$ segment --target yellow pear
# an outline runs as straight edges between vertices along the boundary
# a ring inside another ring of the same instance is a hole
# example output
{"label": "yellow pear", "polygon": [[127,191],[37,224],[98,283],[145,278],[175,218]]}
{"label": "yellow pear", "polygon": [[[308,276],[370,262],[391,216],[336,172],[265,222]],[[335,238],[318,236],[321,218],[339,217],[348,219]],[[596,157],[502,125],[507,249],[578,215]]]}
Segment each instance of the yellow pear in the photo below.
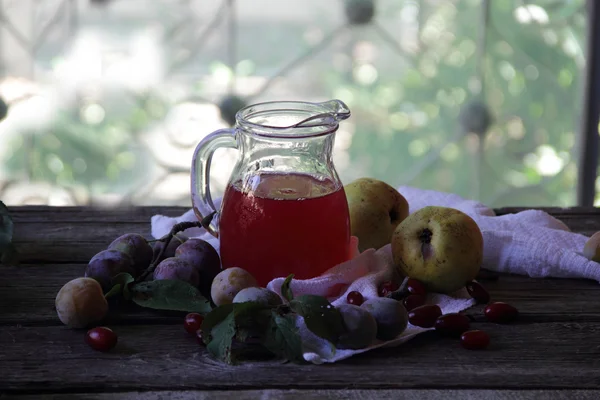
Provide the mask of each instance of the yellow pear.
{"label": "yellow pear", "polygon": [[391,246],[394,263],[399,270],[407,276],[421,281],[429,291],[448,294],[460,289],[477,276],[483,259],[483,236],[477,224],[471,217],[457,209],[435,206],[427,206],[411,214],[396,228],[391,241]]}
{"label": "yellow pear", "polygon": [[351,234],[359,239],[359,248],[361,252],[370,248],[378,249],[390,243],[393,232],[400,222],[407,217],[409,210],[408,202],[395,188],[384,182],[373,178],[360,178],[350,183],[344,187],[348,203],[351,226]]}

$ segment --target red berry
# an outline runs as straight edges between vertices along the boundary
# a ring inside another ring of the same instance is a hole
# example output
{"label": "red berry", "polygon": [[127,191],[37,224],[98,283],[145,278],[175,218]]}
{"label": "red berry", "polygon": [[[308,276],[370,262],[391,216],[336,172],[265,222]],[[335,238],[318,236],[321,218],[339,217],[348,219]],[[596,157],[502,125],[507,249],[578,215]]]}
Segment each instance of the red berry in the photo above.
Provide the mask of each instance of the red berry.
{"label": "red berry", "polygon": [[415,279],[411,278],[410,277],[407,281],[407,289],[410,294],[421,295],[426,295],[427,291],[425,285],[421,282]]}
{"label": "red berry", "polygon": [[203,320],[203,316],[197,313],[190,313],[186,315],[184,322],[184,327],[187,332],[191,334],[196,334],[196,333],[201,327]]}
{"label": "red berry", "polygon": [[450,313],[440,316],[435,322],[435,327],[436,331],[443,335],[455,337],[459,337],[463,333],[469,330],[470,325],[470,321],[465,315],[457,313]]}
{"label": "red berry", "polygon": [[386,281],[380,285],[379,290],[378,288],[378,293],[380,297],[386,297],[388,294],[393,292],[399,289],[399,284],[393,281]]}
{"label": "red berry", "polygon": [[476,300],[477,303],[482,304],[488,303],[490,300],[490,296],[488,292],[478,281],[472,281],[466,284],[466,288],[471,297]]}
{"label": "red berry", "polygon": [[464,348],[473,350],[478,349],[483,349],[487,347],[490,343],[490,339],[489,335],[485,332],[480,330],[472,330],[464,332],[461,336],[461,343]]}
{"label": "red berry", "polygon": [[118,340],[116,334],[110,329],[106,327],[96,327],[88,331],[85,336],[85,341],[89,346],[95,350],[99,351],[106,352],[110,350],[116,346]]}
{"label": "red berry", "polygon": [[424,295],[420,295],[414,294],[408,296],[403,300],[403,304],[406,310],[410,311],[417,307],[424,305],[426,301],[426,296]]}
{"label": "red berry", "polygon": [[442,314],[440,307],[437,305],[424,305],[415,308],[408,312],[408,320],[412,325],[421,327],[426,328],[430,328],[434,326],[436,321]]}
{"label": "red berry", "polygon": [[348,293],[347,298],[347,303],[359,306],[364,302],[364,299],[361,293],[357,291],[352,291]]}
{"label": "red berry", "polygon": [[485,307],[484,312],[486,319],[491,322],[498,323],[506,323],[510,322],[514,320],[518,317],[518,310],[513,306],[503,302],[495,302],[490,304]]}

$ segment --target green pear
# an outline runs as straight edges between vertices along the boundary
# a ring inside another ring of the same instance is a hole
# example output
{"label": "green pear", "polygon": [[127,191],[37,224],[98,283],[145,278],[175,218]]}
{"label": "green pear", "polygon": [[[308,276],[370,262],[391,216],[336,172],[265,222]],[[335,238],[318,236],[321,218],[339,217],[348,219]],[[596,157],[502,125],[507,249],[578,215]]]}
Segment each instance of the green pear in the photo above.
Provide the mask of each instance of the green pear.
{"label": "green pear", "polygon": [[474,279],[478,273],[483,259],[483,236],[477,224],[471,217],[457,209],[435,206],[427,206],[411,214],[399,224],[394,233],[391,242],[391,248],[395,266],[406,276],[419,280],[432,292],[449,294],[463,288],[466,284]]}
{"label": "green pear", "polygon": [[585,257],[591,260],[596,262],[600,262],[600,232],[596,232],[588,239],[584,246],[583,253]]}
{"label": "green pear", "polygon": [[390,243],[392,235],[399,223],[407,217],[409,210],[408,202],[395,188],[382,181],[370,178],[360,178],[350,183],[344,187],[348,203],[351,226],[351,234],[357,237],[359,242],[358,248],[361,252],[370,248],[378,249]]}

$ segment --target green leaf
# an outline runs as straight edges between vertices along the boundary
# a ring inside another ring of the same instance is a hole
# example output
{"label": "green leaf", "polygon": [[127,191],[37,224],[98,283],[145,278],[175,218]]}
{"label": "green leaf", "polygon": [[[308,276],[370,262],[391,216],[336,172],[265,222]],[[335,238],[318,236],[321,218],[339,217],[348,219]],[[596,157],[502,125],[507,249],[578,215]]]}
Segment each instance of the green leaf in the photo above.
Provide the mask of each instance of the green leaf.
{"label": "green leaf", "polygon": [[124,298],[128,300],[131,299],[131,290],[130,292],[131,285],[135,280],[135,279],[131,274],[127,273],[120,273],[113,278],[112,281],[115,284],[121,284],[123,289],[122,288]]}
{"label": "green leaf", "polygon": [[266,331],[263,342],[263,346],[276,355],[289,361],[298,362],[304,361],[302,353],[302,343],[293,316],[289,314],[285,315],[279,315],[277,311],[273,310],[270,324]]}
{"label": "green leaf", "polygon": [[314,295],[301,295],[289,303],[292,310],[303,317],[307,327],[310,330],[316,335],[333,343],[337,343],[337,339],[345,330],[343,319],[339,311],[323,297]]}
{"label": "green leaf", "polygon": [[236,333],[236,328],[234,314],[230,313],[226,318],[213,327],[210,333],[210,338],[207,344],[207,349],[212,356],[231,365],[234,361],[231,350],[233,339]]}
{"label": "green leaf", "polygon": [[205,335],[205,344],[207,339],[209,339],[209,336],[212,329],[231,314],[233,313],[233,304],[223,304],[213,309],[207,314],[204,317],[201,327],[203,334],[203,338]]}
{"label": "green leaf", "polygon": [[251,338],[256,336],[257,332],[254,331],[249,329],[237,327],[236,330],[236,335],[235,337],[239,342],[244,343],[250,339]]}
{"label": "green leaf", "polygon": [[108,299],[108,298],[120,295],[122,293],[122,289],[123,285],[119,283],[120,284],[113,285],[110,290],[105,293],[104,297]]}
{"label": "green leaf", "polygon": [[0,200],[0,263],[8,265],[18,265],[18,254],[13,244],[12,244],[14,224],[8,209],[4,203]]}
{"label": "green leaf", "polygon": [[129,286],[130,288],[130,283],[134,282],[135,280],[131,274],[127,273],[120,273],[114,277],[111,281],[112,285],[111,289],[105,294],[105,298],[109,298],[117,295],[122,294],[125,299],[129,300],[131,297]]}
{"label": "green leaf", "polygon": [[233,304],[233,312],[237,328],[244,328],[252,330],[259,330],[261,331],[265,329],[269,322],[271,306],[262,304],[254,301],[250,301],[246,302]]}
{"label": "green leaf", "polygon": [[281,294],[288,302],[293,300],[294,296],[292,291],[290,287],[290,284],[294,276],[294,274],[290,274],[285,280],[282,285],[281,288]]}
{"label": "green leaf", "polygon": [[197,288],[184,281],[176,280],[157,280],[138,283],[132,286],[130,290],[133,301],[140,306],[155,309],[203,313],[204,314],[208,313],[211,309],[210,303],[200,292]]}

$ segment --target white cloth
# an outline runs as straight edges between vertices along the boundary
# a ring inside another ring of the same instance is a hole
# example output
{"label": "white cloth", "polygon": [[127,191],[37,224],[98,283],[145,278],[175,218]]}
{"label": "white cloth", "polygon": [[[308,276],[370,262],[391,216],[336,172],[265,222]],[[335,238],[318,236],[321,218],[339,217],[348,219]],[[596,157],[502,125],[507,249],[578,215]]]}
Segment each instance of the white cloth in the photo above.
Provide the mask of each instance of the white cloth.
{"label": "white cloth", "polygon": [[[539,277],[583,278],[600,281],[600,264],[589,260],[581,253],[588,237],[570,231],[564,223],[540,210],[530,210],[496,217],[493,210],[480,203],[453,194],[402,186],[397,189],[408,201],[410,214],[428,205],[432,205],[456,208],[471,216],[478,224],[484,238],[484,255],[482,267],[490,270]],[[366,299],[377,296],[377,289],[380,283],[390,278],[392,273],[391,253],[389,244],[376,251],[372,249],[359,254],[353,237],[353,252],[350,260],[331,269],[322,276],[308,280],[293,280],[290,287],[295,295],[308,293],[326,296],[334,306],[345,302],[346,294],[354,289],[360,291]],[[397,346],[409,340],[418,334],[429,329],[420,328],[409,324],[407,329],[395,339],[384,342],[378,342],[367,348],[359,350],[336,350],[326,341],[316,336],[306,328],[302,318],[298,318],[297,323],[303,342],[305,360],[318,364],[337,361],[383,346]],[[451,295],[433,294],[428,296],[428,303],[440,305],[443,313],[459,312],[472,306],[474,302],[463,289]],[[177,217],[157,215],[151,218],[152,234],[157,239],[168,233],[174,224],[184,221],[196,221],[195,214],[191,210]],[[184,232],[190,237],[201,237],[219,250],[219,241],[202,229],[192,228]],[[284,277],[272,280],[266,287],[278,293]],[[214,205],[219,208],[219,201]]]}

